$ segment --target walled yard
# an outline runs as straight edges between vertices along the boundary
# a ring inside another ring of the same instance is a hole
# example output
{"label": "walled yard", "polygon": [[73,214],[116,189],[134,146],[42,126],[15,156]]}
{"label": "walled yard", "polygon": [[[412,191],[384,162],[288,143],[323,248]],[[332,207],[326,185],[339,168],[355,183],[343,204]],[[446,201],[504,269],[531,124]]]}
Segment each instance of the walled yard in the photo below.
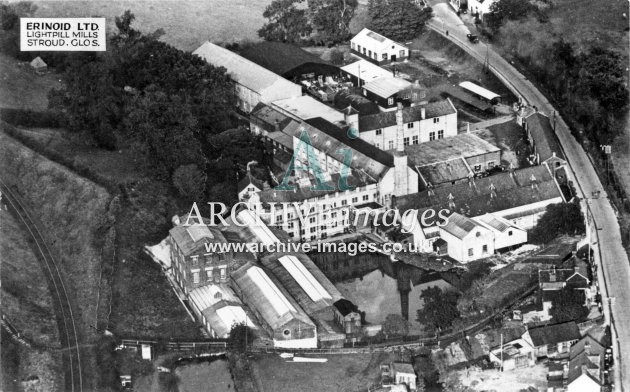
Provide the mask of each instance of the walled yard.
{"label": "walled yard", "polygon": [[502,150],[502,164],[507,167],[511,164],[513,169],[530,166],[527,159],[531,151],[531,147],[527,141],[524,129],[515,122],[515,119],[509,118],[506,122],[490,125],[483,129],[475,130],[475,125],[471,124],[471,132],[483,139],[498,147]]}

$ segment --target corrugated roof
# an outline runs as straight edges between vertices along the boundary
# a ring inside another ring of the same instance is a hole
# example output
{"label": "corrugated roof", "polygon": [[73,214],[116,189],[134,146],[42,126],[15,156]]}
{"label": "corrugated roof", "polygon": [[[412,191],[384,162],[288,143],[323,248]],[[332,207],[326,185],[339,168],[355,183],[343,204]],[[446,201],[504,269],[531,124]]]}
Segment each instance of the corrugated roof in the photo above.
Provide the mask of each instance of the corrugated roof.
{"label": "corrugated roof", "polygon": [[478,95],[488,100],[492,100],[501,96],[480,86],[474,83],[468,81],[464,81],[459,84],[459,86],[466,90]]}
{"label": "corrugated roof", "polygon": [[510,227],[515,226],[505,219],[499,217],[492,214],[486,214],[475,219],[481,221],[494,229],[498,231],[503,232]]}
{"label": "corrugated roof", "polygon": [[392,72],[370,62],[366,60],[362,59],[355,62],[345,66],[340,69],[348,74],[363,80],[366,84],[378,78],[389,76],[393,76]]}
{"label": "corrugated roof", "polygon": [[266,272],[259,267],[249,263],[232,273],[232,277],[241,291],[248,305],[256,310],[268,325],[274,330],[282,327],[292,320],[298,320],[308,326],[315,328],[314,324],[299,306],[280,284],[275,282]]}
{"label": "corrugated roof", "polygon": [[301,87],[241,56],[227,49],[209,42],[206,42],[192,53],[199,56],[214,66],[226,68],[233,80],[250,89],[259,93],[271,86],[275,85],[280,89],[297,89],[301,92]]}
{"label": "corrugated roof", "polygon": [[[433,102],[424,105],[412,106],[403,108],[403,123],[413,122],[422,120],[422,108],[425,108],[425,118],[428,119],[457,113],[457,111],[449,99]],[[365,116],[359,118],[359,131],[364,132],[377,129],[380,129],[396,125],[396,110]]]}
{"label": "corrugated roof", "polygon": [[298,283],[301,287],[313,301],[317,301],[321,299],[332,299],[331,295],[327,292],[324,288],[304,266],[301,261],[292,255],[287,255],[279,258],[280,263]]}
{"label": "corrugated roof", "polygon": [[[309,315],[317,318],[317,314],[322,310],[333,305],[334,301],[341,299],[342,295],[338,290],[305,253],[277,253],[267,255],[261,258],[262,265],[274,276],[305,311]],[[324,295],[311,297],[307,292],[308,286],[302,286],[302,283],[287,269],[282,261],[284,257],[290,257],[294,260],[296,260],[305,268],[301,271],[306,275],[310,275],[307,280],[313,281],[313,285],[320,285],[319,290],[323,290]]]}
{"label": "corrugated roof", "polygon": [[389,75],[382,77],[378,78],[371,81],[362,86],[365,90],[369,91],[381,97],[387,98],[394,95],[403,90],[412,86],[413,84],[406,80]]}

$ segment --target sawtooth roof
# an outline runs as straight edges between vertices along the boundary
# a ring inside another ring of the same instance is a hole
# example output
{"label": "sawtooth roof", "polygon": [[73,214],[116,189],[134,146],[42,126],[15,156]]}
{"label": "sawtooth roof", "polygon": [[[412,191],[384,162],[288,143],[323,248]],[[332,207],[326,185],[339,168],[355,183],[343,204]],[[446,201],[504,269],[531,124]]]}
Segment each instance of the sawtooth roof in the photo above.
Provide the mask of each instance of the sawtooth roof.
{"label": "sawtooth roof", "polygon": [[431,208],[437,211],[445,209],[470,217],[475,217],[490,213],[501,211],[534,203],[558,198],[562,201],[562,195],[555,181],[545,166],[541,165],[500,173],[486,177],[472,179],[466,182],[427,189],[421,192],[396,198],[396,206],[404,212],[409,209],[417,209],[419,217],[426,210]]}
{"label": "sawtooth roof", "polygon": [[464,239],[467,235],[477,229],[487,230],[487,229],[472,219],[466,217],[457,213],[453,213],[449,218],[447,224],[441,227],[441,229],[447,232],[460,239]]}

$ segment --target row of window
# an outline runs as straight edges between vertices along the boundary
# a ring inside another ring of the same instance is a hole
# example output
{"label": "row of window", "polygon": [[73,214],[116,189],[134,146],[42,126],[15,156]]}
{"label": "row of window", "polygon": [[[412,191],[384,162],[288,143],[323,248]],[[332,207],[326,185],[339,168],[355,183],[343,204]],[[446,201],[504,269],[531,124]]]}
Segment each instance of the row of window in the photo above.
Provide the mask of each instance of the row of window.
{"label": "row of window", "polygon": [[[482,248],[482,255],[484,255],[488,253],[488,247],[487,245],[483,245]],[[468,256],[471,257],[474,255],[474,250],[473,248],[469,248],[468,251]]]}
{"label": "row of window", "polygon": [[[210,267],[205,269],[205,277],[208,282],[214,281],[214,268]],[[193,284],[200,284],[200,270],[191,270],[193,277]],[[227,277],[227,266],[223,266],[219,268],[219,278],[224,281]]]}
{"label": "row of window", "polygon": [[[375,51],[374,53],[366,48],[361,46],[362,45],[358,45],[357,44],[355,48],[355,43],[351,43],[352,49],[357,51],[368,57],[373,59],[378,60],[378,55]],[[385,60],[384,61],[388,60],[388,53],[382,53],[381,56],[381,60]],[[399,53],[399,57],[404,59],[405,55],[405,50],[400,50]],[[392,60],[394,60],[396,55],[392,55]],[[394,46],[392,46],[392,49],[394,49]]]}

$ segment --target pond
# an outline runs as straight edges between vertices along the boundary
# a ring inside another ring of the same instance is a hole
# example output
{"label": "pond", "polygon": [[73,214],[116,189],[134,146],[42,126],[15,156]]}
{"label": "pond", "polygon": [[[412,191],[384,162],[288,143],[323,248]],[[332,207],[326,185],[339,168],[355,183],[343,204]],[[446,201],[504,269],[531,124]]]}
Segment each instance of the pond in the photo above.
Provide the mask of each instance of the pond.
{"label": "pond", "polygon": [[399,262],[392,262],[390,258],[380,254],[361,254],[353,257],[337,253],[335,254],[310,254],[311,257],[344,296],[358,306],[360,311],[365,312],[365,322],[372,324],[381,324],[389,314],[398,314],[410,321],[411,327],[410,333],[422,333],[422,325],[416,321],[417,311],[423,307],[423,301],[420,297],[421,292],[429,287],[436,286],[445,289],[452,289],[451,285],[445,281],[439,273],[425,270]]}

